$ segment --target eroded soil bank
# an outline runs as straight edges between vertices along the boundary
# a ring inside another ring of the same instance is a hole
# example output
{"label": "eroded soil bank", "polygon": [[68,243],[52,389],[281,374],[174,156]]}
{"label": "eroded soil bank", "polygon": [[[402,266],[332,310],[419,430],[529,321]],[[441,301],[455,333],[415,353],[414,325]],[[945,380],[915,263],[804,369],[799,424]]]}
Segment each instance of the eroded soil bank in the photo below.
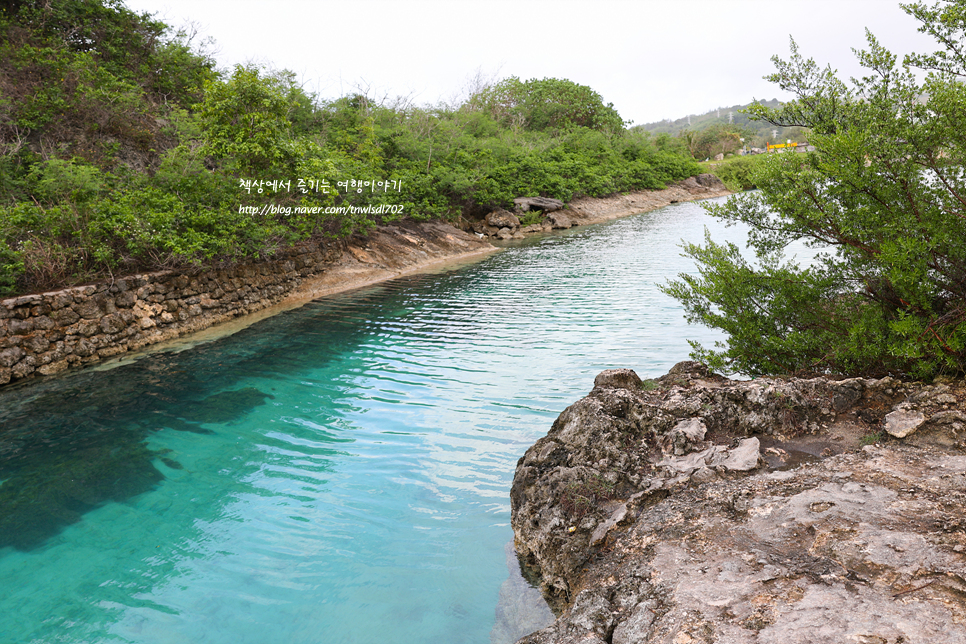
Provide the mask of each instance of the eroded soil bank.
{"label": "eroded soil bank", "polygon": [[551,428],[519,461],[512,491],[512,519],[518,556],[560,615],[554,625],[520,640],[527,644],[583,642],[640,643],[912,644],[966,642],[966,382],[926,385],[890,379],[763,379],[741,382],[710,376],[702,364],[681,363],[657,381],[642,382],[630,369],[600,373],[590,394],[564,411]]}

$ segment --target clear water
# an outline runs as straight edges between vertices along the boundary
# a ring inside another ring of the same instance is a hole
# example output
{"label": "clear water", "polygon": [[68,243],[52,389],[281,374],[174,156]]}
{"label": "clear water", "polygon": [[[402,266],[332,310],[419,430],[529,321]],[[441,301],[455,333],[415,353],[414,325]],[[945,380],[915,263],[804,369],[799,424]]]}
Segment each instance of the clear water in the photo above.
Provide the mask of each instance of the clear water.
{"label": "clear water", "polygon": [[396,643],[501,641],[495,618],[501,585],[509,578],[504,546],[512,539],[508,493],[516,461],[565,407],[590,390],[595,375],[604,368],[632,367],[643,377],[659,375],[688,355],[687,337],[713,342],[714,331],[685,326],[679,306],[655,287],[691,266],[677,247],[681,239],[700,240],[707,225],[716,239],[740,239],[743,231],[723,228],[695,204],[680,204],[651,213],[526,242],[460,269],[403,278],[367,289],[326,298],[258,323],[234,335],[183,351],[150,355],[129,365],[0,389],[0,642],[266,643]]}

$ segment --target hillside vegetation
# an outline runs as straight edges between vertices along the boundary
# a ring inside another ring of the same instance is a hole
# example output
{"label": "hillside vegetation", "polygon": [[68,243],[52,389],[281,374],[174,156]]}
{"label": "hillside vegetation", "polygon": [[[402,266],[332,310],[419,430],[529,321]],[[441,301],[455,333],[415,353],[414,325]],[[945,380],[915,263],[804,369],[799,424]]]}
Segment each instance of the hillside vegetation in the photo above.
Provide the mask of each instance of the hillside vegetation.
{"label": "hillside vegetation", "polygon": [[758,105],[775,110],[782,105],[776,98],[748,104],[717,108],[701,115],[691,115],[673,120],[668,119],[635,127],[653,136],[664,135],[671,136],[682,140],[696,160],[704,160],[720,154],[728,155],[735,152],[740,148],[765,148],[767,144],[785,143],[789,141],[803,143],[807,141],[805,128],[797,124],[775,124],[755,118],[752,107]]}
{"label": "hillside vegetation", "polygon": [[[627,129],[618,112],[590,88],[560,79],[508,79],[480,86],[458,105],[417,106],[402,100],[377,102],[362,94],[326,100],[305,92],[291,72],[251,66],[222,70],[184,34],[149,16],[130,11],[118,0],[13,1],[0,8],[0,296],[40,291],[118,274],[265,256],[281,247],[312,236],[342,237],[396,217],[429,218],[477,217],[520,196],[546,196],[568,201],[578,195],[600,196],[635,189],[656,189],[700,172],[680,139]],[[351,206],[369,211],[325,211]]]}

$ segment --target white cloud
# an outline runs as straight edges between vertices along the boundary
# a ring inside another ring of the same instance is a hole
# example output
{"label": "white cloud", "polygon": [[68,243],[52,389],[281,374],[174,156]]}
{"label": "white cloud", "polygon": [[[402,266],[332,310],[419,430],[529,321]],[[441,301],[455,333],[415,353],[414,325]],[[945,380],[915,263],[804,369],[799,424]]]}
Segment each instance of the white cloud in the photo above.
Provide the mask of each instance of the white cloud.
{"label": "white cloud", "polygon": [[267,1],[127,0],[130,9],[151,12],[175,27],[191,19],[218,42],[220,66],[255,61],[295,71],[309,89],[330,99],[363,87],[374,97],[412,95],[418,104],[453,99],[474,72],[527,78],[559,77],[589,86],[613,103],[623,117],[639,123],[677,117],[761,98],[786,98],[760,77],[772,71],[771,55],[787,56],[789,34],[794,36],[803,54],[842,71],[843,78],[860,73],[850,49],[864,47],[866,26],[896,54],[934,49],[928,38],[916,32],[918,24],[894,3],[886,0],[511,0],[279,0]]}

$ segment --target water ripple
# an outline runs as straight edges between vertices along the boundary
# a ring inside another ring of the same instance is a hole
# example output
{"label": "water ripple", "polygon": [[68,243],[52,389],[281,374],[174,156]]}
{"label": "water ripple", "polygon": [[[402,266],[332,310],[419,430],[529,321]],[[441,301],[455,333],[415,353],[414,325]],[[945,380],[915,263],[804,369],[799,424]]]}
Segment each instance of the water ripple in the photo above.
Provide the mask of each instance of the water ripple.
{"label": "water ripple", "polygon": [[[510,539],[508,491],[516,461],[564,408],[591,388],[594,375],[604,368],[631,366],[644,377],[658,375],[688,354],[681,310],[655,286],[690,267],[675,247],[681,237],[700,241],[704,225],[717,226],[695,204],[684,204],[638,217],[525,242],[457,271],[408,276],[375,287],[325,298],[255,325],[230,337],[175,354],[158,354],[115,370],[76,374],[37,385],[27,397],[0,391],[0,495],[6,509],[3,527],[24,537],[0,544],[0,633],[19,633],[21,641],[95,642],[330,643],[489,642],[500,585],[507,577],[503,545]],[[717,336],[703,330],[689,330],[706,343]]]}

